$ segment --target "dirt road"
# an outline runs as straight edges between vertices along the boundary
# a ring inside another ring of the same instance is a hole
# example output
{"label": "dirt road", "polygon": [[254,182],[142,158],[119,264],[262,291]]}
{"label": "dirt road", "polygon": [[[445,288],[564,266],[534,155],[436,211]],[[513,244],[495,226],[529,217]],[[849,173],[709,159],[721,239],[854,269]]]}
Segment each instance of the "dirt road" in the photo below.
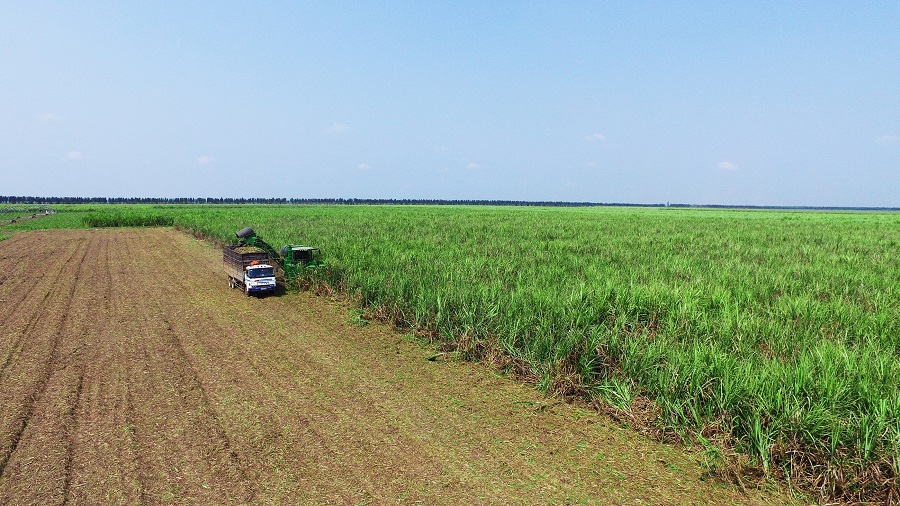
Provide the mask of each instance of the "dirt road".
{"label": "dirt road", "polygon": [[754,491],[749,495],[702,478],[696,455],[649,441],[592,413],[548,399],[477,364],[425,360],[433,352],[383,325],[354,325],[346,304],[296,292],[258,300],[227,288],[219,250],[168,228],[22,232],[0,243],[0,504],[678,504],[783,503],[786,498]]}

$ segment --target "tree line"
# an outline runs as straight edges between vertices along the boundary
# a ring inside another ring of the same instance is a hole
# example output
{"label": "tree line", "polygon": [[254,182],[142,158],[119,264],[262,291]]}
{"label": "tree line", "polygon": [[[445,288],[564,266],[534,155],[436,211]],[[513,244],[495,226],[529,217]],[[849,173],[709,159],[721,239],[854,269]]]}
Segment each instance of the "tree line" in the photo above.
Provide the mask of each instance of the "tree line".
{"label": "tree line", "polygon": [[[606,204],[587,202],[542,201],[492,200],[466,199],[374,199],[352,198],[233,198],[211,197],[200,198],[192,197],[45,197],[23,196],[0,196],[0,204],[233,204],[321,204],[344,205],[481,205],[504,206],[551,206],[572,207],[595,206],[648,206],[647,204],[630,204],[626,203]],[[649,206],[659,207],[665,204],[654,205]]]}
{"label": "tree line", "polygon": [[0,204],[13,205],[58,204],[219,204],[236,205],[246,204],[343,205],[469,205],[508,206],[571,207],[595,207],[599,206],[616,207],[702,208],[715,209],[758,209],[781,210],[817,210],[900,211],[900,207],[830,206],[775,206],[663,203],[656,204],[547,201],[494,200],[478,199],[381,199],[359,198],[241,198],[219,197],[49,197],[23,196],[0,196]]}

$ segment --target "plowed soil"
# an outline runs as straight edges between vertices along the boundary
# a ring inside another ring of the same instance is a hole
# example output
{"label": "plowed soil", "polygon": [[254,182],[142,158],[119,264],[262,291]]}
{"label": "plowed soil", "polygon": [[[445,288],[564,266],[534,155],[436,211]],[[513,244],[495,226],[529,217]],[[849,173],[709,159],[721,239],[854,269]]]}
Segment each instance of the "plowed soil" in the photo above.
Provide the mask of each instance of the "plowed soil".
{"label": "plowed soil", "polygon": [[680,504],[785,503],[786,496],[755,490],[745,492],[704,477],[696,454],[648,440],[593,413],[543,396],[532,388],[498,376],[488,366],[452,361],[427,361],[432,351],[386,326],[354,324],[347,303],[297,292],[259,299],[228,289],[219,249],[170,229],[27,231],[0,242],[0,504]]}

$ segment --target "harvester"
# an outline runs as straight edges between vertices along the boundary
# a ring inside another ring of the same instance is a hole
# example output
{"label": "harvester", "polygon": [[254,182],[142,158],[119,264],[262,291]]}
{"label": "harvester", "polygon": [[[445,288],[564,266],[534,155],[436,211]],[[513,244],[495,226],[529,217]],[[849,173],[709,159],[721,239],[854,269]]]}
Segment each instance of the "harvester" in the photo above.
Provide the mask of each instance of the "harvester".
{"label": "harvester", "polygon": [[254,246],[267,252],[273,262],[277,263],[284,273],[286,280],[294,280],[306,269],[316,268],[324,265],[319,248],[299,245],[285,245],[278,251],[257,235],[252,228],[246,227],[235,234],[241,240],[240,245]]}

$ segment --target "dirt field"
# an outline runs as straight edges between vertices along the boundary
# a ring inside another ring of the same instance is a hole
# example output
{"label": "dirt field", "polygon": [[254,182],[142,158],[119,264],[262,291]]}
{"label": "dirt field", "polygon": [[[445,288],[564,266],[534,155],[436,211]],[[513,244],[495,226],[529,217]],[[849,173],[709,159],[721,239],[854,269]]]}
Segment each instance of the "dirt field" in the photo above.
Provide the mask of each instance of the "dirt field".
{"label": "dirt field", "polygon": [[170,229],[22,232],[0,243],[0,504],[680,504],[785,503],[786,497],[755,491],[746,494],[712,480],[703,481],[697,455],[649,441],[590,412],[553,401],[478,364],[426,360],[433,352],[383,325],[356,326],[345,304],[304,293],[255,299],[228,288],[218,249]]}

